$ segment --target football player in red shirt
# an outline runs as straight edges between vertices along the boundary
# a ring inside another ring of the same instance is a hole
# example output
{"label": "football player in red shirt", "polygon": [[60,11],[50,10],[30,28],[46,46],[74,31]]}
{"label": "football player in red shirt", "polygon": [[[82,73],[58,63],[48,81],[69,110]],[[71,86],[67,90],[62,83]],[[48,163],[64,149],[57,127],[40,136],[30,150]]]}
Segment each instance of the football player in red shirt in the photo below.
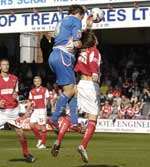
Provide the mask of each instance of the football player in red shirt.
{"label": "football player in red shirt", "polygon": [[[33,132],[35,136],[38,141],[36,146],[38,147],[36,148],[42,149],[46,148],[45,143],[46,145],[46,136],[47,132],[46,128],[47,116],[47,105],[49,98],[49,93],[48,89],[42,86],[41,87],[42,81],[42,80],[40,76],[35,76],[33,80],[33,82],[35,87],[30,91],[29,96],[29,100],[32,101],[33,107],[33,111],[31,115],[30,121],[30,125]],[[40,132],[41,130],[41,134]]]}
{"label": "football player in red shirt", "polygon": [[19,116],[19,108],[18,101],[17,96],[18,98],[17,92],[18,94],[18,78],[14,75],[9,73],[9,61],[6,59],[2,59],[0,62],[0,72],[1,70],[0,77],[0,126],[2,126],[6,123],[8,123],[14,127],[15,127],[16,132],[20,142],[22,149],[23,155],[25,158],[27,162],[34,162],[35,160],[35,159],[30,153],[28,149],[27,140],[22,128],[21,127],[17,122],[17,120]]}
{"label": "football player in red shirt", "polygon": [[86,150],[87,146],[93,135],[95,131],[96,124],[100,109],[100,91],[99,87],[100,73],[100,68],[101,56],[99,51],[96,47],[96,46],[98,42],[96,37],[93,32],[88,31],[83,33],[82,40],[82,49],[75,67],[75,71],[79,73],[81,76],[81,78],[77,86],[77,98],[79,110],[86,113],[87,114],[88,122],[85,133],[81,142],[78,148],[78,152],[79,152],[83,161],[87,163],[88,161],[88,156]]}

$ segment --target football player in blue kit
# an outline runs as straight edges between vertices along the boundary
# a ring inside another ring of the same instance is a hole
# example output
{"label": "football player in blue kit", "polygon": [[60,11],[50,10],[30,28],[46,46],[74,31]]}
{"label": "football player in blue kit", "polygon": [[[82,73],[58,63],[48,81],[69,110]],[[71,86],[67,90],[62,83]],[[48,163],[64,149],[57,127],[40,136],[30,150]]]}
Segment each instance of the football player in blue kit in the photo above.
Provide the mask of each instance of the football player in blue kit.
{"label": "football player in blue kit", "polygon": [[82,24],[81,22],[83,18],[85,13],[85,9],[83,6],[77,5],[73,5],[69,7],[68,16],[67,16],[57,25],[55,33],[55,37],[53,50],[49,57],[49,65],[53,72],[55,73],[56,77],[56,83],[60,86],[62,87],[63,91],[58,100],[56,104],[56,108],[49,120],[49,123],[55,125],[53,126],[58,127],[58,120],[60,117],[67,104],[69,105],[71,118],[71,122],[73,126],[77,126],[78,124],[77,107],[77,100],[75,96],[74,97],[75,93],[76,87],[75,89],[76,80],[74,71],[75,55],[75,49],[81,47],[81,43],[80,40],[82,32]]}

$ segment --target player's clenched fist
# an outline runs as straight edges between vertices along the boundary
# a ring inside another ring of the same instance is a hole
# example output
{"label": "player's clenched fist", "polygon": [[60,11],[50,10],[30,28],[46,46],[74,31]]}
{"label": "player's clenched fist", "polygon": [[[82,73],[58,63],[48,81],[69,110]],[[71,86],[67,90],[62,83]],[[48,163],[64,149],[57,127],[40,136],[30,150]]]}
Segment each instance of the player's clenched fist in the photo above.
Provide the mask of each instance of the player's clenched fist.
{"label": "player's clenched fist", "polygon": [[86,27],[87,29],[91,29],[93,24],[93,17],[92,16],[88,16],[88,18],[86,20]]}

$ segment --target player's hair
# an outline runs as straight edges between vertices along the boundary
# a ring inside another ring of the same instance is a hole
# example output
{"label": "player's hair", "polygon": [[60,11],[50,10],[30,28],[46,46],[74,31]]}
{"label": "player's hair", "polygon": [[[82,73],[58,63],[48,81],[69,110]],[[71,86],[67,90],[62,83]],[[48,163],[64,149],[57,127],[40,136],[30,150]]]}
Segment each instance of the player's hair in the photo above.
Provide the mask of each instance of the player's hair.
{"label": "player's hair", "polygon": [[33,80],[38,79],[42,80],[41,76],[39,75],[35,75],[37,76],[34,76]]}
{"label": "player's hair", "polygon": [[90,30],[84,32],[83,31],[81,40],[82,44],[82,49],[84,49],[92,47],[96,45],[97,38],[96,37],[94,33]]}
{"label": "player's hair", "polygon": [[0,65],[2,61],[7,61],[8,62],[10,61],[6,58],[1,58],[0,61]]}
{"label": "player's hair", "polygon": [[78,13],[81,15],[84,15],[85,13],[85,8],[83,6],[79,5],[71,5],[69,8],[68,12],[69,16],[70,14],[74,15]]}

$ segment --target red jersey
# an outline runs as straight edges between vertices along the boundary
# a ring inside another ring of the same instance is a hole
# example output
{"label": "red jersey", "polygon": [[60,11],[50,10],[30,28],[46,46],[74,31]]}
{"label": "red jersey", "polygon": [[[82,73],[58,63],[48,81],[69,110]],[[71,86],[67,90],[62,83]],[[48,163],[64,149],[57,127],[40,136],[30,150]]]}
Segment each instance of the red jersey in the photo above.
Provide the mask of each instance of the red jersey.
{"label": "red jersey", "polygon": [[14,75],[10,74],[9,73],[8,78],[4,79],[6,78],[3,78],[0,74],[0,100],[4,100],[4,109],[12,109],[18,106],[18,102],[16,98],[12,95],[14,95],[14,93],[18,92],[18,78]]}
{"label": "red jersey", "polygon": [[32,100],[34,104],[34,108],[37,109],[41,109],[46,108],[46,102],[49,97],[49,93],[47,88],[41,86],[38,88],[34,88],[30,91],[29,96],[29,100]]}
{"label": "red jersey", "polygon": [[91,76],[92,76],[93,72],[95,74],[99,74],[100,65],[101,57],[100,53],[96,47],[93,47],[85,49],[85,51],[82,51],[79,56],[77,63],[75,67],[75,71],[84,75]]}

